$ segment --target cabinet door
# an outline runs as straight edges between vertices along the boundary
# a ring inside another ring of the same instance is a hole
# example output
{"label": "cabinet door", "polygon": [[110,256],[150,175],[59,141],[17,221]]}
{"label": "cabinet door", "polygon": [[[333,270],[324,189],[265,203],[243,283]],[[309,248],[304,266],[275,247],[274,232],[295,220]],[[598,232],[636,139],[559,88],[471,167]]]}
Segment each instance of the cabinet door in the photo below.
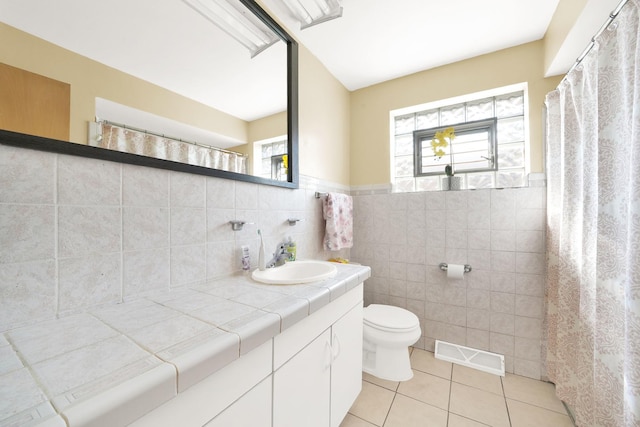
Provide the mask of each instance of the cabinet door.
{"label": "cabinet door", "polygon": [[272,377],[269,376],[226,409],[210,422],[205,425],[207,427],[244,427],[248,426],[255,427],[271,427],[272,391]]}
{"label": "cabinet door", "polygon": [[273,427],[328,427],[330,420],[330,388],[331,340],[330,328],[320,335],[274,373],[274,388]]}
{"label": "cabinet door", "polygon": [[361,304],[352,309],[332,326],[332,355],[331,378],[331,427],[338,427],[361,391],[362,383],[362,356],[363,324],[363,308]]}

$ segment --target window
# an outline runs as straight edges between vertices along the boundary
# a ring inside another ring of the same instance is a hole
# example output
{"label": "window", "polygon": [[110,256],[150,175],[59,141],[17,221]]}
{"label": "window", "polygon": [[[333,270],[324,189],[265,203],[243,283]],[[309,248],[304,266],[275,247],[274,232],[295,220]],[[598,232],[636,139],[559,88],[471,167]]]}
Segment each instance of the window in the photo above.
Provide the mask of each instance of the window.
{"label": "window", "polygon": [[[414,176],[441,175],[444,171],[444,166],[451,164],[455,173],[497,170],[496,143],[496,118],[492,119],[477,121],[430,129],[413,131],[414,141]],[[439,157],[435,155],[432,145],[436,133],[444,131],[449,128],[453,128],[455,132],[455,139],[446,149],[443,156]]]}
{"label": "window", "polygon": [[265,178],[283,181],[287,181],[287,166],[285,163],[285,157],[287,153],[287,135],[256,142],[254,146],[254,156],[257,160],[254,166],[254,174]]}
{"label": "window", "polygon": [[528,151],[528,127],[526,109],[526,87],[520,85],[477,95],[397,110],[391,113],[392,130],[391,157],[393,192],[429,191],[440,190],[445,173],[444,169],[451,159],[449,149],[442,158],[434,157],[431,142],[436,132],[454,126],[456,137],[453,143],[454,169],[456,176],[463,177],[463,189],[525,186],[528,169],[527,159]]}
{"label": "window", "polygon": [[277,155],[271,155],[271,173],[270,178],[276,180],[287,181],[287,171],[288,169],[285,160],[288,156],[285,154],[281,154]]}

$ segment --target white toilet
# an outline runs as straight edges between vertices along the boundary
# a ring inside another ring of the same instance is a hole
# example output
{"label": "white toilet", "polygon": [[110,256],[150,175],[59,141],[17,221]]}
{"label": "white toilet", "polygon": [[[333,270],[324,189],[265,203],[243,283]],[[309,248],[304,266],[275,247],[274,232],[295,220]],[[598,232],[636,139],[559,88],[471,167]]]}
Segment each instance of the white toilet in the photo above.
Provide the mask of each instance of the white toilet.
{"label": "white toilet", "polygon": [[394,381],[406,381],[413,377],[409,356],[408,347],[414,344],[421,337],[421,331],[418,316],[400,307],[372,304],[364,308],[363,343],[363,371],[382,379]]}

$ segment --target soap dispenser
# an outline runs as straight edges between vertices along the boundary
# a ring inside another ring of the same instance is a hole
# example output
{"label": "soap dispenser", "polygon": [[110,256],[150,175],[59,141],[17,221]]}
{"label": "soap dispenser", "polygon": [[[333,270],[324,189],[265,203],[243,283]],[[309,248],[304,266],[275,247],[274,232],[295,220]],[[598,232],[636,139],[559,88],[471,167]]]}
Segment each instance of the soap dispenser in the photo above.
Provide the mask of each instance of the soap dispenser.
{"label": "soap dispenser", "polygon": [[289,261],[294,261],[296,260],[297,250],[296,243],[292,240],[293,239],[289,236],[287,244],[287,249],[286,249],[290,256],[289,257]]}

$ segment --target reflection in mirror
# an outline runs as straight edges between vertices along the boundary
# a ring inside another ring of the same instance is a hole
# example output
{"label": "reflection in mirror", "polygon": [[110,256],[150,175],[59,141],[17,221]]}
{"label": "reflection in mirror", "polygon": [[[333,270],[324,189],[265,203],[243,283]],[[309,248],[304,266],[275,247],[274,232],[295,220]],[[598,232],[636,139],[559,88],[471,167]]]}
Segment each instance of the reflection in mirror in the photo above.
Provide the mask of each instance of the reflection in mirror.
{"label": "reflection in mirror", "polygon": [[[0,0],[4,23],[165,89],[194,101],[213,112],[209,118],[202,114],[191,114],[181,105],[164,105],[145,94],[145,98],[135,98],[136,92],[145,92],[136,87],[113,90],[113,82],[105,81],[105,88],[91,88],[96,95],[91,101],[95,109],[95,119],[129,128],[116,134],[143,132],[133,139],[152,141],[165,140],[166,149],[148,148],[134,153],[147,155],[151,152],[164,151],[159,158],[196,166],[193,153],[207,151],[206,146],[216,146],[219,153],[237,152],[243,166],[230,168],[231,173],[197,172],[237,179],[293,187],[297,186],[297,44],[252,0],[229,0],[237,13],[254,16],[271,34],[272,39],[259,49],[250,51],[228,34],[229,30],[220,30],[204,12],[197,10],[184,0],[159,4],[150,0],[131,2],[115,0],[106,12],[102,7],[97,15],[92,9],[101,5],[95,1],[78,3],[71,0],[61,0],[51,5],[39,3],[39,7],[51,7],[50,12],[32,14],[33,1],[16,2]],[[71,136],[71,141],[93,145],[105,140],[103,130],[93,126],[93,132],[85,142]],[[188,154],[174,159],[167,156],[169,150]],[[266,169],[263,154],[267,152],[271,155],[271,166]],[[199,165],[207,168],[218,167],[215,160]],[[89,23],[85,16],[101,16]],[[119,141],[117,150],[127,145]],[[222,5],[227,0],[214,0]],[[66,28],[64,33],[55,29]]]}
{"label": "reflection in mirror", "polygon": [[258,159],[253,164],[253,169],[252,174],[265,178],[283,181],[287,180],[288,163],[287,146],[287,136],[283,135],[278,137],[272,138],[266,140],[258,141],[254,144],[254,149],[253,158]]}
{"label": "reflection in mirror", "polygon": [[247,156],[230,151],[190,141],[183,140],[139,129],[127,127],[126,125],[114,123],[107,121],[99,121],[90,127],[89,145],[106,149],[113,150],[177,162],[238,173],[247,173]]}

